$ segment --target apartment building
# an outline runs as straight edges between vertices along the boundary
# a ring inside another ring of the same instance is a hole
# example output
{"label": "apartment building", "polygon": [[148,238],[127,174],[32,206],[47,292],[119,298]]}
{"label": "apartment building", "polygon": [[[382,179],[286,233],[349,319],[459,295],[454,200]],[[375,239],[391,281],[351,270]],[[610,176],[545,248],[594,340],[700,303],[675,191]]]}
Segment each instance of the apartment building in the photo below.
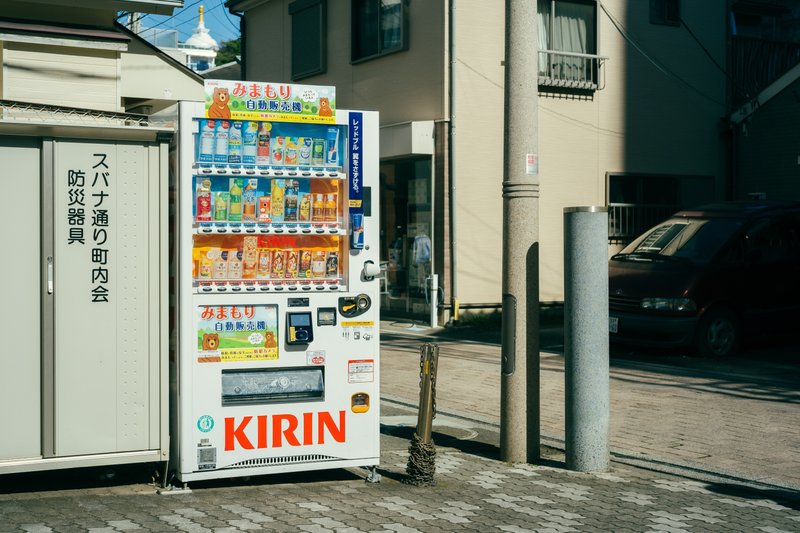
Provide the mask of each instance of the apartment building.
{"label": "apartment building", "polygon": [[[504,2],[472,0],[350,0],[228,0],[229,10],[244,15],[244,58],[247,79],[298,82],[337,86],[337,106],[381,111],[381,257],[388,272],[383,307],[389,313],[426,317],[432,300],[443,302],[440,323],[449,319],[455,310],[500,308],[502,267],[502,208],[504,84]],[[538,94],[540,199],[538,220],[529,221],[539,225],[540,299],[545,302],[563,300],[563,209],[572,205],[610,205],[609,250],[643,227],[679,207],[722,198],[726,190],[728,131],[724,126],[729,107],[726,65],[729,5],[726,0],[691,2],[675,0],[538,0],[539,83]],[[442,289],[438,299],[430,297],[431,276],[435,274]]]}

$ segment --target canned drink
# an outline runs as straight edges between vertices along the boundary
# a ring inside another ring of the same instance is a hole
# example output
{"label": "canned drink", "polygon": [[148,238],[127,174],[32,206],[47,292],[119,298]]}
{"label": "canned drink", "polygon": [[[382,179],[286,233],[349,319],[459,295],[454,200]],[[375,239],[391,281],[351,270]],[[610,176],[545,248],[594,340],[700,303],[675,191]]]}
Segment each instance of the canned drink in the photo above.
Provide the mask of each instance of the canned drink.
{"label": "canned drink", "polygon": [[327,255],[325,273],[327,278],[338,278],[339,270],[338,252],[334,251],[330,251]]}
{"label": "canned drink", "polygon": [[351,248],[356,249],[363,249],[364,245],[363,213],[353,213],[351,219],[352,217],[352,243]]}
{"label": "canned drink", "polygon": [[327,146],[325,164],[329,166],[338,166],[339,164],[338,148],[336,139],[327,139],[326,144]]}

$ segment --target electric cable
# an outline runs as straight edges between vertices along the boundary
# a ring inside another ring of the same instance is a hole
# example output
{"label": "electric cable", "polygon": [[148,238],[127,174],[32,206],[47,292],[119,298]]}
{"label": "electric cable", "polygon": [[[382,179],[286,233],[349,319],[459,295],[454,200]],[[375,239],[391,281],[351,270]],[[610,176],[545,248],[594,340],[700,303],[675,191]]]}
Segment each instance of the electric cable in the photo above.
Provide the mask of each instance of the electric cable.
{"label": "electric cable", "polygon": [[724,108],[725,104],[706,94],[678,75],[673,72],[650,56],[634,39],[629,36],[620,22],[616,20],[602,3],[598,2],[602,10],[620,35],[638,52],[662,73],[678,82],[705,99]]}
{"label": "electric cable", "polygon": [[682,18],[683,17],[679,17],[680,22],[690,35],[701,48],[716,67],[730,80],[731,78],[730,74],[721,66],[706,47],[702,43]]}

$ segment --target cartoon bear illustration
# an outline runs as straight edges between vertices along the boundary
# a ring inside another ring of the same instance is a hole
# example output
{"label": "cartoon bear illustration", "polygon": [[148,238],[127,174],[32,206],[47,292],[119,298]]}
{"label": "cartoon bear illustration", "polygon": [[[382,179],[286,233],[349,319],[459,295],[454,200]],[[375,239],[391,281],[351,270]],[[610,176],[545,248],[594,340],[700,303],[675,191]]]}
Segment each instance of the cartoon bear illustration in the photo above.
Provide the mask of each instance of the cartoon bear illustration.
{"label": "cartoon bear illustration", "polygon": [[231,114],[229,104],[230,97],[227,88],[214,88],[213,101],[208,110],[208,118],[223,119],[231,119]]}
{"label": "cartoon bear illustration", "polygon": [[325,97],[320,97],[320,104],[319,117],[331,117],[333,114],[330,104],[329,98]]}
{"label": "cartoon bear illustration", "polygon": [[203,333],[202,348],[205,351],[216,351],[219,346],[219,338],[218,334],[206,334],[208,333],[204,334]]}
{"label": "cartoon bear illustration", "polygon": [[277,347],[277,344],[274,335],[274,333],[270,331],[266,331],[265,334],[265,339],[266,337],[265,344],[264,343],[265,348],[273,348]]}

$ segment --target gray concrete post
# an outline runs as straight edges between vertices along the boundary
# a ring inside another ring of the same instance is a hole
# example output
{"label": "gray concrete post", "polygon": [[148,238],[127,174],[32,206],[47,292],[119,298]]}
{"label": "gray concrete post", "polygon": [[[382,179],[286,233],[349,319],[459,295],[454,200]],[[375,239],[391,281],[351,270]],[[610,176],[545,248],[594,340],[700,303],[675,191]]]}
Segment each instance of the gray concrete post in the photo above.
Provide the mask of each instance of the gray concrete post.
{"label": "gray concrete post", "polygon": [[609,431],[609,363],[608,302],[608,217],[607,207],[573,207],[564,209],[564,273],[565,295],[564,324],[565,382],[566,463],[568,469],[585,472],[608,470],[609,463],[608,435]]}

